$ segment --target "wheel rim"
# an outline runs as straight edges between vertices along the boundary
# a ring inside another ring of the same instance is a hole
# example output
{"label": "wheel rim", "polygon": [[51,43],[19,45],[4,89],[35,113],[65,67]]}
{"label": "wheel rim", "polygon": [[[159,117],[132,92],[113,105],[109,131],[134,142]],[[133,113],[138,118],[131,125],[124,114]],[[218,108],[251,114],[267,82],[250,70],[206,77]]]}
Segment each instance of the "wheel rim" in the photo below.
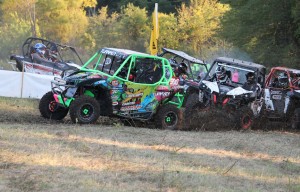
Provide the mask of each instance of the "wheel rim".
{"label": "wheel rim", "polygon": [[164,122],[167,127],[171,127],[177,124],[178,118],[177,119],[177,114],[173,112],[170,112],[166,114],[164,120]]}
{"label": "wheel rim", "polygon": [[243,129],[247,129],[251,126],[252,122],[251,116],[247,114],[243,116],[242,119],[242,127]]}
{"label": "wheel rim", "polygon": [[93,106],[89,105],[90,104],[86,104],[82,106],[80,111],[80,115],[84,118],[90,118],[93,114],[94,110]]}
{"label": "wheel rim", "polygon": [[49,104],[49,109],[51,112],[55,112],[57,110],[57,106],[58,106],[56,101],[51,101]]}

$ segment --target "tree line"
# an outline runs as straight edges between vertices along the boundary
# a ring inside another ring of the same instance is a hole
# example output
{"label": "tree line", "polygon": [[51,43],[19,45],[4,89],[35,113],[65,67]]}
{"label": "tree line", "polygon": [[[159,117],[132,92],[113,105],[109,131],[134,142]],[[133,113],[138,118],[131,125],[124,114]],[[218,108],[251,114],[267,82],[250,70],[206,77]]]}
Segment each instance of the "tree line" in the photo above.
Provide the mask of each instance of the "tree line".
{"label": "tree line", "polygon": [[8,60],[11,54],[20,54],[22,43],[30,36],[35,36],[74,46],[78,51],[85,61],[97,50],[103,47],[113,47],[130,49],[149,53],[149,43],[152,21],[151,14],[154,8],[154,3],[158,1],[159,19],[159,29],[160,35],[158,41],[159,51],[163,47],[181,50],[208,62],[219,56],[227,56],[263,64],[269,67],[281,65],[282,66],[299,67],[300,59],[299,49],[300,45],[300,2],[296,0],[268,0],[264,1],[256,0],[178,0],[174,1],[166,0],[153,1],[149,0],[123,0],[119,1],[97,0],[1,0],[0,4],[1,9],[0,16],[0,58],[4,61]]}

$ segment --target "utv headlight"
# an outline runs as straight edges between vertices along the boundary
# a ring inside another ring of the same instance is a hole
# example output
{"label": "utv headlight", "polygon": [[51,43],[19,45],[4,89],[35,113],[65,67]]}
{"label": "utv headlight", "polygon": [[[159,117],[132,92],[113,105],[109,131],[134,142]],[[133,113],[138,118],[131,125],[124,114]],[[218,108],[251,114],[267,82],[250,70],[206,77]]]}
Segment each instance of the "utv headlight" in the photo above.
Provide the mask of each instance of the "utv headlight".
{"label": "utv headlight", "polygon": [[203,83],[202,84],[201,83],[199,87],[202,91],[203,90],[207,89],[207,86]]}

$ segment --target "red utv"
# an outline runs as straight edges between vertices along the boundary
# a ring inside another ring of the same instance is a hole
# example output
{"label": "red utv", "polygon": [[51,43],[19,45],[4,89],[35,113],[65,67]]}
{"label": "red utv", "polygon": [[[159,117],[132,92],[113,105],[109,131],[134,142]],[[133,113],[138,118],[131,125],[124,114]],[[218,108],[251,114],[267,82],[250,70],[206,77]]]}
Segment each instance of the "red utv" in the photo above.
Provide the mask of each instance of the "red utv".
{"label": "red utv", "polygon": [[264,92],[264,98],[265,100],[263,108],[263,112],[262,117],[266,117],[269,121],[281,121],[291,123],[292,128],[296,129],[300,129],[300,70],[282,67],[275,67],[271,69],[271,70],[266,80],[266,84]]}

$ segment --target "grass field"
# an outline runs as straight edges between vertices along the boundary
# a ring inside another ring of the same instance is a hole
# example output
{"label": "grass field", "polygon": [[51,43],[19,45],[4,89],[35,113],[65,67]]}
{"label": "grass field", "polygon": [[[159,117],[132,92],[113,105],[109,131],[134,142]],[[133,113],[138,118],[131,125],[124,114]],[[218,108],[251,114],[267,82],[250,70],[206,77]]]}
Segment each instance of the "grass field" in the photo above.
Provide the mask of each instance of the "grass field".
{"label": "grass field", "polygon": [[216,131],[212,132],[190,131],[172,131],[133,127],[125,127],[116,119],[111,120],[102,118],[94,125],[73,125],[67,117],[64,121],[57,122],[46,120],[40,117],[38,109],[38,100],[0,98],[0,191],[47,191],[51,192],[80,191],[164,191],[168,192],[191,191],[272,191],[295,192],[300,191],[300,136],[299,132],[286,131],[280,128],[276,128],[272,131]]}

